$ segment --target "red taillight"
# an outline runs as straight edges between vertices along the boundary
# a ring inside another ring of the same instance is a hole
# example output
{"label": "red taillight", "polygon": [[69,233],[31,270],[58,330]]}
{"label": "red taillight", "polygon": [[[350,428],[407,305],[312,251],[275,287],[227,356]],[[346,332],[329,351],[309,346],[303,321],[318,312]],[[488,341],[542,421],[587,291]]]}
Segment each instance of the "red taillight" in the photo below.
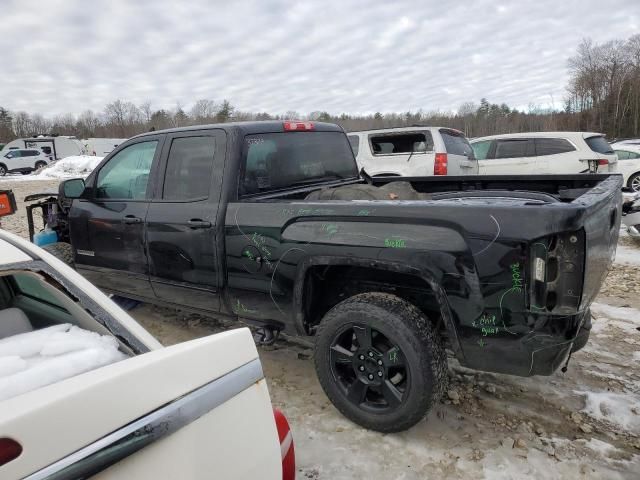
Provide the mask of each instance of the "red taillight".
{"label": "red taillight", "polygon": [[22,448],[20,444],[14,440],[7,438],[0,438],[0,466],[4,465],[9,462],[17,458],[22,452]]}
{"label": "red taillight", "polygon": [[447,153],[436,153],[435,157],[434,170],[434,175],[447,175]]}
{"label": "red taillight", "polygon": [[599,159],[598,161],[598,165],[601,166],[610,164],[608,163],[610,162],[606,159]]}
{"label": "red taillight", "polygon": [[294,122],[288,121],[284,123],[284,131],[310,131],[315,129],[315,126],[313,122]]}
{"label": "red taillight", "polygon": [[287,420],[283,413],[277,409],[273,409],[276,423],[281,450],[283,480],[295,480],[295,454],[292,434]]}

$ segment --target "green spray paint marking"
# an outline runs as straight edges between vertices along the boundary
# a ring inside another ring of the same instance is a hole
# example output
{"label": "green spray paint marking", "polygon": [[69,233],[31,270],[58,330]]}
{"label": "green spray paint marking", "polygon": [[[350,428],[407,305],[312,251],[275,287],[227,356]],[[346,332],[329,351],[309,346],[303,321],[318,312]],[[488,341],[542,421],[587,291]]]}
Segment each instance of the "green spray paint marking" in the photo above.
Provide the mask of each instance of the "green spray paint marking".
{"label": "green spray paint marking", "polygon": [[482,336],[486,336],[496,334],[499,332],[499,327],[483,327],[481,328]]}
{"label": "green spray paint marking", "polygon": [[490,315],[485,313],[478,319],[473,321],[472,324],[473,327],[481,329],[482,336],[494,335],[499,333],[499,328],[496,324],[496,315]]}
{"label": "green spray paint marking", "polygon": [[483,340],[482,338],[477,341],[479,342],[477,342],[480,347],[483,347],[487,345]]}
{"label": "green spray paint marking", "polygon": [[357,213],[358,216],[369,216],[370,214],[370,210],[364,209],[360,210]]}
{"label": "green spray paint marking", "polygon": [[321,227],[321,231],[328,234],[329,235],[333,235],[338,232],[338,226],[335,224],[322,224]]}
{"label": "green spray paint marking", "polygon": [[519,293],[522,291],[523,283],[523,278],[521,269],[521,265],[519,263],[515,263],[510,265],[512,281],[512,289]]}
{"label": "green spray paint marking", "polygon": [[248,309],[245,305],[241,303],[239,299],[237,299],[237,303],[234,307],[234,311],[239,314],[242,313],[254,313],[258,312],[256,310]]}
{"label": "green spray paint marking", "polygon": [[256,232],[254,232],[251,239],[254,244],[262,255],[265,263],[269,268],[272,268],[271,257],[272,253],[266,245],[266,240],[264,236]]}
{"label": "green spray paint marking", "polygon": [[398,357],[397,352],[398,351],[394,350],[389,353],[389,361],[395,363],[398,361]]}
{"label": "green spray paint marking", "polygon": [[384,242],[384,246],[390,248],[406,248],[406,245],[405,240],[401,239],[391,239],[387,238]]}

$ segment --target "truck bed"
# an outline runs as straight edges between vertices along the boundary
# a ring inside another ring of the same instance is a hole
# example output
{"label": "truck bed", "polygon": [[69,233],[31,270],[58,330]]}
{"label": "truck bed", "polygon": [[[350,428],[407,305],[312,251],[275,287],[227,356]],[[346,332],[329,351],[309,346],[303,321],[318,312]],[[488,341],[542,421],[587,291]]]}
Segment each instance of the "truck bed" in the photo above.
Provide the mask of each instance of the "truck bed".
{"label": "truck bed", "polygon": [[[231,308],[240,315],[308,333],[318,319],[341,295],[323,305],[312,304],[309,311],[299,311],[307,293],[321,298],[329,287],[320,285],[323,280],[337,286],[355,274],[355,288],[377,288],[405,295],[426,311],[435,301],[444,304],[440,312],[448,338],[461,363],[478,369],[520,375],[551,374],[564,362],[583,326],[589,322],[589,307],[599,290],[615,255],[620,219],[622,177],[618,175],[583,175],[563,176],[438,177],[416,178],[394,177],[368,179],[372,185],[382,187],[393,182],[409,182],[420,195],[420,200],[387,199],[383,200],[305,200],[315,188],[307,187],[279,194],[261,195],[229,203],[226,215],[226,248]],[[391,274],[366,273],[367,269],[387,269]],[[260,256],[262,263],[257,272],[251,259]],[[304,280],[309,271],[314,271],[312,280]],[[503,362],[507,351],[510,361]],[[323,185],[325,192],[333,186]]]}

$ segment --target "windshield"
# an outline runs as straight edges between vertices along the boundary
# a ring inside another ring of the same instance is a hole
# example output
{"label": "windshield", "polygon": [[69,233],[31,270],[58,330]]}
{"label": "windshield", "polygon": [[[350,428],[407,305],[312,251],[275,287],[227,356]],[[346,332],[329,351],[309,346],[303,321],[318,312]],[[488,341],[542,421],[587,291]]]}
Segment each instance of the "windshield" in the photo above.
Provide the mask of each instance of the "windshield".
{"label": "windshield", "polygon": [[284,188],[332,180],[356,178],[358,173],[353,152],[345,134],[341,132],[286,132],[249,135],[245,137],[240,187],[240,195],[248,195],[262,192],[279,190]]}

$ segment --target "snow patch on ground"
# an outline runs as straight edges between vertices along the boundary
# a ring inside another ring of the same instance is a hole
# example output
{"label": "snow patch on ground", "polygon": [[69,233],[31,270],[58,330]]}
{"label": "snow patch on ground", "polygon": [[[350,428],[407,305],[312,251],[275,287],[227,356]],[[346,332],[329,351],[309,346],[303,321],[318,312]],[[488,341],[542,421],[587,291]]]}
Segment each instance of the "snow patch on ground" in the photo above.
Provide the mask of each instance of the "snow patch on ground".
{"label": "snow patch on ground", "polygon": [[574,392],[585,397],[585,407],[582,411],[593,418],[602,421],[611,423],[636,434],[640,434],[640,415],[635,413],[632,409],[637,410],[640,406],[636,398],[632,397],[627,394],[621,394],[605,391],[601,392],[579,391]]}
{"label": "snow patch on ground", "polygon": [[621,264],[634,265],[640,265],[640,248],[636,248],[624,245],[618,244],[616,252],[615,263]]}
{"label": "snow patch on ground", "polygon": [[44,168],[38,172],[27,175],[8,175],[4,177],[0,177],[0,181],[30,181],[63,179],[83,177],[87,177],[100,162],[105,157],[83,155],[66,157]]}
{"label": "snow patch on ground", "polygon": [[608,330],[612,325],[622,330],[626,333],[635,335],[639,333],[637,329],[640,325],[640,310],[626,307],[617,307],[599,303],[593,303],[591,307],[591,311],[595,316],[592,329],[592,333],[599,333],[604,330]]}
{"label": "snow patch on ground", "polygon": [[69,324],[64,324],[0,339],[0,401],[10,398],[126,358],[119,350],[118,342],[112,337],[85,330]]}

